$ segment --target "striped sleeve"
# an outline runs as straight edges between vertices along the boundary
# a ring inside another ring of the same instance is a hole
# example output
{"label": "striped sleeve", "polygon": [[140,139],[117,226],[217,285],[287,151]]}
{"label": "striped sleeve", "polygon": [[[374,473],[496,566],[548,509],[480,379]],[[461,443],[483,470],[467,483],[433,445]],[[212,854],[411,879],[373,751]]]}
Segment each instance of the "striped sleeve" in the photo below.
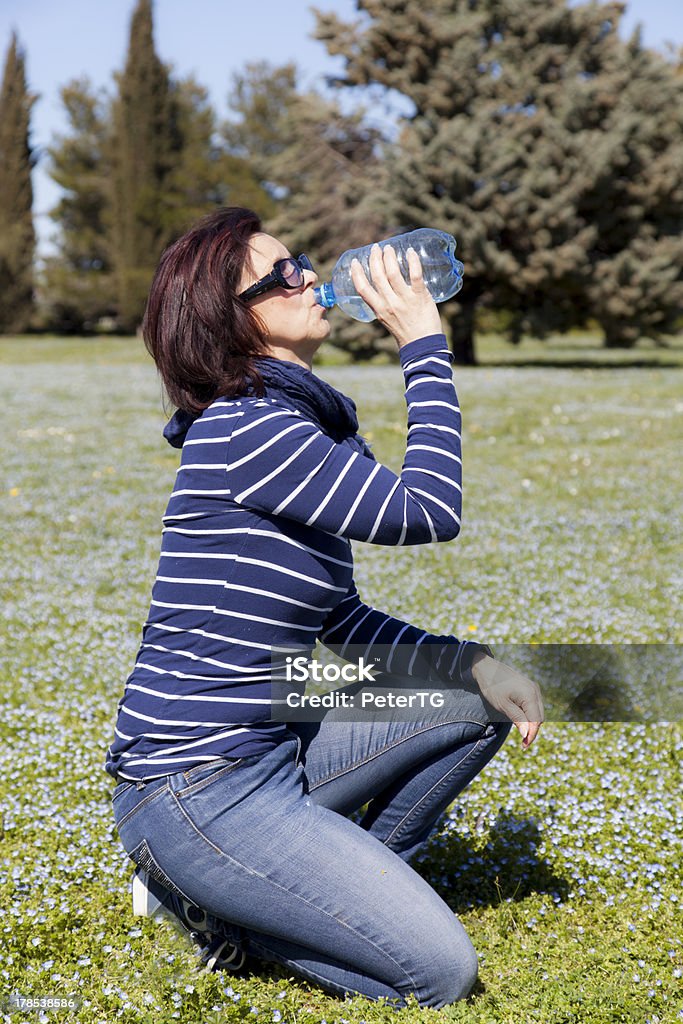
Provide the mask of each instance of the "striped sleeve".
{"label": "striped sleeve", "polygon": [[361,657],[367,662],[374,662],[379,671],[403,677],[411,677],[438,682],[464,684],[475,692],[479,689],[471,671],[472,660],[477,652],[492,653],[489,647],[473,641],[462,641],[451,635],[435,635],[371,607],[362,601],[353,582],[346,596],[335,608],[324,623],[319,638],[320,642],[342,658],[353,661]]}
{"label": "striped sleeve", "polygon": [[333,441],[308,420],[293,411],[278,407],[256,407],[233,429],[228,447],[227,476],[232,499],[241,506],[285,517],[340,537],[386,545],[403,545],[450,540],[457,536],[461,523],[461,416],[452,376],[451,357],[444,335],[435,335],[412,342],[400,350],[408,414],[408,440],[400,477],[378,462]]}

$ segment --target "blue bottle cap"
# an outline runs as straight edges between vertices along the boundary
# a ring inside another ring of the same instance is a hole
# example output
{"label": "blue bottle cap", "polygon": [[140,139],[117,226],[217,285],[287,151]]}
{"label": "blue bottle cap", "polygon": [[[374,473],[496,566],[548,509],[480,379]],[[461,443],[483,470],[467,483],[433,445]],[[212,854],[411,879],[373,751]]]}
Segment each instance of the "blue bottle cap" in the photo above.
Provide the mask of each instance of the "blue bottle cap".
{"label": "blue bottle cap", "polygon": [[318,304],[328,309],[333,307],[336,303],[336,298],[333,285],[330,283],[324,283],[314,289],[315,300]]}

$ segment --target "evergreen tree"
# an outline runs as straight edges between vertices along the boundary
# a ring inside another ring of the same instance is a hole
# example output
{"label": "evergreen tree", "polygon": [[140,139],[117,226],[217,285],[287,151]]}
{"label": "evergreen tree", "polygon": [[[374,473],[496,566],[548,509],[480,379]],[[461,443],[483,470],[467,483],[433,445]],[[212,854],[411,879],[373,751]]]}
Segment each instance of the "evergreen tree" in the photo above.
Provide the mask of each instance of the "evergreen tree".
{"label": "evergreen tree", "polygon": [[43,281],[53,327],[69,332],[92,328],[101,317],[114,315],[116,311],[116,291],[111,262],[111,248],[107,232],[106,213],[109,196],[109,183],[107,162],[110,102],[104,91],[94,94],[87,79],[73,80],[61,89],[61,95],[69,125],[69,133],[56,137],[48,151],[51,163],[50,175],[65,193],[49,215],[60,228],[56,238],[57,254],[46,259]]}
{"label": "evergreen tree", "polygon": [[249,162],[257,178],[267,186],[273,198],[277,197],[278,185],[273,179],[273,161],[283,150],[288,142],[283,133],[283,127],[287,114],[298,94],[296,65],[290,63],[280,66],[274,66],[265,61],[248,63],[243,71],[232,74],[228,100],[233,117],[223,125],[223,134],[228,152]]}
{"label": "evergreen tree", "polygon": [[[387,229],[377,197],[386,189],[380,134],[366,125],[362,111],[345,115],[336,104],[311,91],[299,92],[296,68],[291,64],[276,68],[263,63],[249,65],[244,73],[234,76],[231,106],[240,119],[225,126],[224,132],[230,149],[248,162],[272,198],[272,209],[266,217],[266,229],[284,241],[293,253],[308,252],[322,280],[329,274],[342,250],[384,238]],[[333,313],[332,342],[364,358],[384,347],[385,333],[374,326],[360,326],[340,313]]]}
{"label": "evergreen tree", "polygon": [[[218,141],[214,114],[206,90],[192,78],[176,80],[169,76],[164,135],[172,140],[172,157],[163,176],[157,176],[153,200],[146,208],[141,205],[149,191],[140,184],[143,179],[121,178],[130,161],[115,159],[122,117],[119,99],[112,100],[103,89],[95,96],[86,80],[72,82],[62,90],[70,131],[55,140],[50,150],[52,176],[65,193],[51,214],[57,225],[57,255],[46,260],[43,283],[53,327],[66,331],[93,329],[102,317],[114,317],[124,329],[134,329],[144,308],[148,286],[162,248],[213,207],[246,201],[264,215],[272,210],[272,203],[245,160],[226,152]],[[144,214],[130,217],[122,205],[124,181],[138,184],[138,207]],[[138,247],[122,249],[125,238]],[[128,152],[134,152],[133,142],[129,140]],[[120,173],[111,175],[112,163]],[[117,217],[125,211],[122,224]]]}
{"label": "evergreen tree", "polygon": [[152,276],[162,250],[172,237],[169,222],[167,188],[181,145],[178,104],[173,94],[169,73],[154,50],[151,0],[138,0],[131,22],[129,47],[124,71],[116,76],[118,93],[113,105],[113,127],[109,157],[111,163],[112,203],[109,211],[112,246],[112,260],[117,282],[119,324],[125,330],[134,330],[140,322]]}
{"label": "evergreen tree", "polygon": [[[368,16],[350,27],[331,14],[318,15],[318,37],[347,62],[340,86],[378,85],[406,96],[413,106],[392,157],[392,188],[388,199],[395,216],[405,227],[432,225],[455,233],[466,269],[464,286],[456,301],[444,307],[458,361],[474,362],[473,327],[476,307],[484,302],[508,311],[511,339],[517,341],[525,329],[540,335],[584,322],[591,306],[595,315],[601,299],[614,301],[614,291],[626,275],[619,236],[607,223],[619,221],[620,181],[606,155],[617,136],[605,142],[604,131],[627,78],[640,70],[618,38],[617,29],[623,6],[617,3],[570,6],[562,0],[435,0],[428,7],[415,0],[357,0],[357,8]],[[624,341],[624,305],[631,293],[622,287],[616,336]],[[668,228],[667,239],[651,266],[660,268],[673,251]],[[601,272],[606,285],[600,292],[595,278],[596,256],[605,256]],[[643,115],[642,105],[629,113],[631,126]],[[603,221],[593,216],[596,203],[602,203]],[[651,165],[652,150],[642,154],[644,164]],[[660,314],[653,299],[650,323]],[[639,301],[646,302],[646,289],[639,290]],[[623,123],[610,124],[618,133]]]}
{"label": "evergreen tree", "polygon": [[601,112],[599,123],[592,131],[585,158],[594,162],[593,186],[580,199],[578,213],[583,223],[595,225],[596,234],[584,283],[588,312],[602,327],[607,347],[633,346],[641,336],[657,340],[678,330],[683,306],[683,79],[677,75],[675,67],[656,52],[642,48],[638,32],[621,52],[618,65],[612,74],[609,93],[598,76],[592,84],[594,92],[592,110]]}
{"label": "evergreen tree", "polygon": [[180,147],[175,163],[166,181],[165,200],[165,228],[170,237],[176,237],[213,207],[224,205],[245,205],[264,215],[270,212],[273,204],[248,162],[230,152],[220,143],[215,113],[209,103],[207,90],[191,77],[180,81],[172,80],[171,86],[177,112]]}
{"label": "evergreen tree", "polygon": [[35,235],[32,216],[32,198],[31,169],[34,163],[34,156],[30,143],[30,114],[35,98],[29,94],[26,80],[24,51],[20,49],[16,35],[13,33],[7,53],[0,96],[0,332],[11,333],[24,331],[29,324],[33,308],[33,262],[35,246]]}

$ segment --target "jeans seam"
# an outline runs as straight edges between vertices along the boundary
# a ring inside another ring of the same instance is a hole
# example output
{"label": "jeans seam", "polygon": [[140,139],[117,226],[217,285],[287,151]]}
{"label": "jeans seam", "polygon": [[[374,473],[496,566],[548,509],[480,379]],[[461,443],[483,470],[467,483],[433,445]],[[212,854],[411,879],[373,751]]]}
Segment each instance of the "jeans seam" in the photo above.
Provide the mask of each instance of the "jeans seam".
{"label": "jeans seam", "polygon": [[112,792],[111,795],[111,802],[114,803],[123,795],[129,791],[134,784],[133,782],[126,781],[124,787],[117,792],[118,786],[123,784],[123,782],[118,784]]}
{"label": "jeans seam", "polygon": [[152,801],[160,794],[170,790],[168,784],[154,790],[154,792],[146,796],[121,818],[116,824],[117,829],[120,833],[121,828],[131,820],[139,810]]}
{"label": "jeans seam", "polygon": [[348,929],[356,937],[367,943],[389,960],[403,973],[415,990],[417,986],[414,980],[406,969],[388,952],[346,922],[341,921],[304,897],[293,892],[267,876],[244,864],[217,846],[207,837],[193,820],[178,800],[175,793],[169,789],[176,805],[191,827],[204,842],[220,855],[247,872],[259,878],[278,889],[286,892],[288,896],[299,900],[312,909],[334,921],[336,925]]}
{"label": "jeans seam", "polygon": [[231,763],[219,768],[214,769],[212,773],[205,778],[193,783],[191,781],[181,789],[173,792],[179,797],[189,796],[202,791],[210,785],[228,775],[240,765],[243,759],[241,758]]}
{"label": "jeans seam", "polygon": [[157,860],[146,838],[143,838],[133,850],[129,852],[129,856],[142,870],[146,871],[166,888],[175,893],[188,903],[194,903],[167,874]]}
{"label": "jeans seam", "polygon": [[456,719],[433,723],[413,732],[407,736],[401,737],[385,745],[371,755],[330,774],[313,785],[308,787],[311,793],[321,786],[362,766],[371,762],[388,751],[413,738],[440,726],[456,724],[462,722],[470,722],[484,728],[480,723],[466,719],[456,718]]}
{"label": "jeans seam", "polygon": [[[292,960],[279,953],[275,952],[258,940],[248,940],[251,948],[257,953],[261,950],[270,955],[279,957],[280,961],[306,977],[307,975],[321,984],[330,988],[338,994],[343,995],[349,993],[369,999],[368,995],[350,985],[342,985],[329,979],[323,975],[319,974],[308,966],[304,967],[296,960]],[[397,997],[385,997],[394,1000]],[[384,983],[390,988],[390,984]],[[376,981],[380,979],[372,978]]]}
{"label": "jeans seam", "polygon": [[439,781],[432,786],[428,792],[423,794],[420,800],[416,802],[413,806],[396,825],[389,836],[383,841],[385,845],[388,845],[410,818],[421,804],[447,779],[471,757],[476,754],[484,741],[483,737],[478,740],[473,748],[455,765],[446,772]]}

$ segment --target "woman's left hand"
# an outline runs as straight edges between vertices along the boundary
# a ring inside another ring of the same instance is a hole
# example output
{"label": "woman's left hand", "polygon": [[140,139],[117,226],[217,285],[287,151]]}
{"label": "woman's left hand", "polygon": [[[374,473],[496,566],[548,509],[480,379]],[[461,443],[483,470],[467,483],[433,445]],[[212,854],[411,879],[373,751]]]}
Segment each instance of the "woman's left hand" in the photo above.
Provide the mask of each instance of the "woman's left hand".
{"label": "woman's left hand", "polygon": [[358,294],[370,307],[380,322],[393,336],[397,342],[399,349],[413,341],[428,335],[444,333],[438,308],[425,283],[420,258],[412,248],[407,251],[410,285],[404,280],[394,248],[390,244],[382,248],[377,242],[371,250],[368,262],[372,283],[368,279],[358,259],[352,261],[351,272],[352,280]]}
{"label": "woman's left hand", "polygon": [[541,692],[537,684],[516,670],[484,654],[473,662],[471,671],[484,698],[498,711],[515,724],[523,739],[522,748],[527,750],[536,737],[544,718],[544,711]]}

